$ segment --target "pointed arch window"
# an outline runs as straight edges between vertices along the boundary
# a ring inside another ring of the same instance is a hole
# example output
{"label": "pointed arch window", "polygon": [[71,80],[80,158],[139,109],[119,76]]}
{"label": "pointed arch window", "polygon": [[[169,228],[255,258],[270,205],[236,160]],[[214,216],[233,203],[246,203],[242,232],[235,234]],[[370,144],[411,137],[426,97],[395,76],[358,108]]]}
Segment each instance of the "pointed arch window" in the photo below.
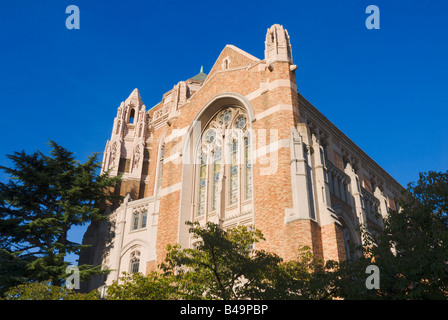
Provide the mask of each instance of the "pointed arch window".
{"label": "pointed arch window", "polygon": [[250,134],[244,138],[244,153],[245,175],[245,199],[248,199],[252,197],[252,172],[251,145],[251,139]]}
{"label": "pointed arch window", "polygon": [[216,210],[217,206],[217,196],[219,192],[219,184],[220,176],[222,161],[222,152],[221,148],[217,148],[213,153],[214,160],[213,162],[213,166],[212,187],[212,211]]}
{"label": "pointed arch window", "polygon": [[165,152],[165,144],[163,144],[160,150],[159,167],[157,181],[157,190],[160,190],[162,184],[163,168]]}
{"label": "pointed arch window", "polygon": [[130,266],[130,274],[137,273],[139,272],[140,262],[140,251],[136,250],[131,253]]}
{"label": "pointed arch window", "polygon": [[231,144],[230,151],[230,162],[231,166],[230,168],[229,191],[229,204],[233,204],[237,202],[238,200],[238,186],[239,182],[238,175],[239,171],[238,160],[238,142],[237,140],[233,140]]}
{"label": "pointed arch window", "polygon": [[131,124],[135,123],[134,122],[135,114],[135,110],[133,107],[130,112],[129,121],[128,123]]}
{"label": "pointed arch window", "polygon": [[202,216],[205,212],[206,200],[207,176],[207,172],[206,155],[202,155],[201,158],[201,162],[199,170],[199,182],[198,203],[198,216]]}
{"label": "pointed arch window", "polygon": [[239,107],[225,107],[216,113],[204,128],[196,150],[196,175],[195,184],[196,204],[194,216],[200,217],[210,213],[217,213],[223,216],[227,210],[239,208],[247,201],[251,201],[253,193],[251,147],[251,138],[249,122],[246,113]]}

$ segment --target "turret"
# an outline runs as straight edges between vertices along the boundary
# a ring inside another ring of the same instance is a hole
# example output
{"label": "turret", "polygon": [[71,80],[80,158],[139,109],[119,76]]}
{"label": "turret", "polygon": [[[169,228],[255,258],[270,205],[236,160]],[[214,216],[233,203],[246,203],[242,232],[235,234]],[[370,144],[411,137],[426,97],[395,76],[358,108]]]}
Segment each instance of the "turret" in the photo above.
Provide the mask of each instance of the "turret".
{"label": "turret", "polygon": [[288,62],[291,64],[293,64],[292,54],[290,40],[287,30],[282,26],[278,24],[273,24],[267,31],[265,45],[265,59],[268,66],[274,62],[279,61]]}
{"label": "turret", "polygon": [[144,154],[146,147],[146,141],[149,135],[149,116],[140,96],[138,89],[134,89],[128,98],[122,102],[117,110],[117,116],[115,117],[110,141],[107,141],[103,160],[102,172],[109,170],[111,175],[124,174],[123,178],[140,179],[142,174],[142,170],[144,159]]}

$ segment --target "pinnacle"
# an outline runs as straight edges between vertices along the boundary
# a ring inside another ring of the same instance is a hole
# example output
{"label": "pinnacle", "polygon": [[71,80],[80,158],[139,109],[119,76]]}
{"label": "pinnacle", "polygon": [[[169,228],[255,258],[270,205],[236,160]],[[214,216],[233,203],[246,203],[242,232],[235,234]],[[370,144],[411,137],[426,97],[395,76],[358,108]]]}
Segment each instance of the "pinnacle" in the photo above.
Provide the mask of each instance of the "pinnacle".
{"label": "pinnacle", "polygon": [[137,88],[135,88],[130,95],[127,100],[133,100],[142,101],[141,98],[139,91]]}

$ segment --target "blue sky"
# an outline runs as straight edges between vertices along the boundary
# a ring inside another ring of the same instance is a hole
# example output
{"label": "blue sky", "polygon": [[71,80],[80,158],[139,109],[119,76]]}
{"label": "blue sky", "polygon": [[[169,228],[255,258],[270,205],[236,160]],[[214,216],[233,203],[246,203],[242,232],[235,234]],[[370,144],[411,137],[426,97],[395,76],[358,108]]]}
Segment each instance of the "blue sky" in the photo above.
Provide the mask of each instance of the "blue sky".
{"label": "blue sky", "polygon": [[[138,88],[148,109],[160,101],[163,94],[179,82],[197,74],[202,66],[207,74],[226,44],[232,44],[263,60],[266,29],[275,23],[282,24],[290,34],[299,92],[404,186],[417,179],[419,171],[444,171],[448,169],[447,126],[448,120],[448,25],[446,21],[448,2],[444,0],[419,1],[381,0],[253,1],[154,1],[132,0],[125,1],[47,0],[34,1],[4,0],[0,4],[0,92],[1,124],[0,165],[9,165],[5,155],[21,149],[31,152],[37,149],[48,152],[46,144],[49,138],[74,152],[81,162],[94,152],[102,152],[111,132],[113,120],[120,102],[126,99],[134,88]],[[367,6],[374,4],[380,8],[380,30],[368,30],[365,25]],[[80,12],[80,30],[68,30],[64,24],[69,15],[64,12],[68,5],[78,5]],[[75,239],[82,237],[83,228],[73,233]],[[1,172],[0,178],[3,182],[6,178]]]}

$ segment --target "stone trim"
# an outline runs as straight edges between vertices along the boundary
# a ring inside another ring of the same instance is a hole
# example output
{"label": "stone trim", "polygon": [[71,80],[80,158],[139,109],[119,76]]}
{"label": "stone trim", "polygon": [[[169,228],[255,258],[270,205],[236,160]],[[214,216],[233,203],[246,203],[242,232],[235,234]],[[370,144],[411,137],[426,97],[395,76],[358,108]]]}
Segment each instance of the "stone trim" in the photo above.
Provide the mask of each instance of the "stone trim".
{"label": "stone trim", "polygon": [[281,111],[290,111],[292,110],[296,115],[300,115],[299,114],[298,110],[291,105],[285,104],[279,104],[266,110],[262,112],[256,114],[256,120],[260,120],[276,112]]}
{"label": "stone trim", "polygon": [[262,95],[263,93],[276,89],[276,88],[285,87],[292,89],[293,91],[297,93],[297,87],[296,83],[295,83],[289,79],[278,79],[271,82],[267,81],[265,82],[261,82],[260,84],[260,88],[250,93],[245,96],[250,101],[255,99]]}

